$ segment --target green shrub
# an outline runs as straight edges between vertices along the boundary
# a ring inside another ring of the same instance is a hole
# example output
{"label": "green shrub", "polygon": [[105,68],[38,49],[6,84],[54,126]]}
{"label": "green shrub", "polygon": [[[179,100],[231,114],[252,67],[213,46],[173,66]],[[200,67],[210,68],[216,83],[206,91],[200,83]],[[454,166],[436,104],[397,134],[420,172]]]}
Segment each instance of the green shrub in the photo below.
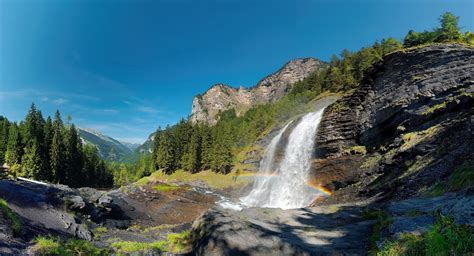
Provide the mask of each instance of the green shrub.
{"label": "green shrub", "polygon": [[86,255],[97,256],[108,255],[110,254],[108,250],[98,248],[88,241],[76,239],[72,239],[64,241],[56,237],[48,237],[40,236],[35,239],[35,243],[32,248],[35,255],[56,255],[65,256]]}
{"label": "green shrub", "polygon": [[440,216],[434,226],[422,236],[418,236],[413,234],[402,234],[398,239],[385,242],[384,247],[376,254],[379,255],[387,256],[404,255],[437,255],[441,256],[456,255],[468,255],[474,251],[474,232],[473,228],[467,225],[457,225],[449,217]]}

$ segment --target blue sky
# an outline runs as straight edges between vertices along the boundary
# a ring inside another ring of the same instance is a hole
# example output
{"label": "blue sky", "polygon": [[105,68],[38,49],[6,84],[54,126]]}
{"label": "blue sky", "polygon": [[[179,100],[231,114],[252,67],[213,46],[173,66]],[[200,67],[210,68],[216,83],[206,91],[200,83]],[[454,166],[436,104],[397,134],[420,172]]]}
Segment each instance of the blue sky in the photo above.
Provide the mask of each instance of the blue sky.
{"label": "blue sky", "polygon": [[427,30],[437,26],[437,18],[445,11],[450,11],[461,17],[461,26],[470,31],[474,30],[474,0],[367,0],[363,1],[317,0],[268,1],[226,0],[203,1],[187,0],[104,0],[100,1],[84,0],[0,0],[0,114],[16,121],[23,119],[32,101],[47,115],[52,115],[57,108],[65,116],[69,113],[76,125],[95,129],[119,139],[134,142],[141,142],[160,125],[172,124],[190,114],[192,97],[218,82],[239,86],[251,86],[292,59],[300,57],[316,57],[326,60],[343,49],[355,50],[389,36],[401,39],[409,29]]}

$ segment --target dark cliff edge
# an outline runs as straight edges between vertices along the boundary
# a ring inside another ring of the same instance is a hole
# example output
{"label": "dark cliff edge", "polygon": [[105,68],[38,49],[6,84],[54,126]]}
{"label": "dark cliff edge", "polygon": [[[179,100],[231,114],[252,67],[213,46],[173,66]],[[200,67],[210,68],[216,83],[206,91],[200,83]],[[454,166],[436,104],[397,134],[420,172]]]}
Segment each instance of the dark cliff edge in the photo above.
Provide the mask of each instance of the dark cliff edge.
{"label": "dark cliff edge", "polygon": [[317,136],[316,158],[313,165],[314,178],[335,192],[333,196],[325,199],[324,203],[355,201],[375,196],[380,199],[403,199],[427,193],[433,185],[444,183],[454,171],[461,166],[472,166],[474,142],[473,137],[474,48],[458,44],[435,44],[427,46],[395,52],[386,56],[366,77],[362,84],[354,91],[326,109]]}

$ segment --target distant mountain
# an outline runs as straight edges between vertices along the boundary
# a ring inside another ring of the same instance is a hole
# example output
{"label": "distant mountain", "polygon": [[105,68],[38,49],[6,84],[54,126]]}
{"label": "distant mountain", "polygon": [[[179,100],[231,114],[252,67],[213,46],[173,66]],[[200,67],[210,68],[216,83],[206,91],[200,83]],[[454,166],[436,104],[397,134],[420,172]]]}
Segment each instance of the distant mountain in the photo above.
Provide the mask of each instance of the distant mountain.
{"label": "distant mountain", "polygon": [[151,133],[148,138],[143,144],[136,147],[134,151],[137,153],[142,154],[146,153],[150,153],[152,152],[154,136],[155,136],[155,132]]}
{"label": "distant mountain", "polygon": [[123,161],[129,158],[133,154],[135,149],[141,145],[132,143],[125,142],[121,142],[108,136],[103,134],[98,131],[92,129],[84,128],[78,128],[80,136],[84,144],[91,144],[95,145],[98,149],[100,155],[104,158],[108,160],[115,161]]}
{"label": "distant mountain", "polygon": [[140,146],[142,145],[138,143],[133,143],[121,141],[119,141],[119,142],[127,147],[131,150],[133,151],[139,147]]}

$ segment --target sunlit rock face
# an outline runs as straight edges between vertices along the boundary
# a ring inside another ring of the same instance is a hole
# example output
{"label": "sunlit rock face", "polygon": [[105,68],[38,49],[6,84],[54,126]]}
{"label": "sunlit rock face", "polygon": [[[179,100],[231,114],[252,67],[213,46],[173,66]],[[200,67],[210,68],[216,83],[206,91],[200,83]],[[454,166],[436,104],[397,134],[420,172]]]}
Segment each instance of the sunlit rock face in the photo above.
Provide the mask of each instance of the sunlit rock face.
{"label": "sunlit rock face", "polygon": [[312,73],[327,65],[323,62],[314,58],[302,58],[293,60],[284,65],[281,69],[263,79],[253,87],[249,88],[242,87],[238,88],[223,84],[216,84],[203,94],[195,97],[192,104],[192,115],[190,119],[193,123],[200,122],[204,122],[210,124],[216,124],[218,113],[230,109],[234,109],[237,115],[241,115],[254,105],[277,101],[287,94],[293,84],[304,79]]}

